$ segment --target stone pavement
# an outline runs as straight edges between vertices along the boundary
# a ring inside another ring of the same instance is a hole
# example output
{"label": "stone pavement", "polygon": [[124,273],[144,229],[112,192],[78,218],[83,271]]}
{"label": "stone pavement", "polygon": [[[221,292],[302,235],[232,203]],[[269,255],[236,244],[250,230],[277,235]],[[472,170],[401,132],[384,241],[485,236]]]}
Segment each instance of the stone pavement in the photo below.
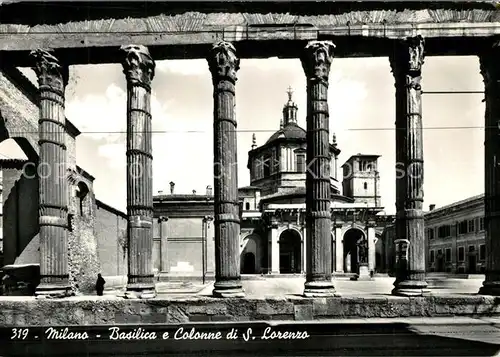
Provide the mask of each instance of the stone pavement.
{"label": "stone pavement", "polygon": [[[251,298],[255,298],[285,296],[297,296],[302,294],[304,287],[305,278],[301,277],[291,278],[275,278],[250,280],[244,279],[242,282],[247,297]],[[338,293],[342,296],[365,296],[370,295],[375,296],[386,295],[390,294],[393,288],[394,278],[388,277],[377,277],[372,281],[352,281],[347,278],[334,278],[334,285]],[[482,285],[483,279],[461,279],[439,278],[434,278],[428,280],[431,294],[436,295],[459,294],[476,294]],[[204,296],[210,296],[213,288],[213,284],[207,284],[207,286],[197,294]],[[165,289],[161,291],[168,293]]]}
{"label": "stone pavement", "polygon": [[[471,317],[500,316],[500,297],[480,296],[477,292],[482,283],[482,279],[450,279],[444,280],[432,279],[431,284],[431,295],[424,297],[407,298],[390,295],[394,278],[377,278],[373,281],[351,281],[347,278],[335,278],[335,286],[342,297],[322,298],[304,298],[302,294],[304,278],[280,278],[244,280],[243,285],[247,295],[244,299],[221,299],[212,297],[212,283],[203,287],[195,283],[191,284],[169,282],[158,284],[158,297],[150,300],[127,300],[120,296],[119,291],[108,291],[105,296],[79,296],[63,299],[48,299],[42,300],[31,297],[0,296],[0,325],[7,326],[31,324],[44,325],[72,325],[138,323],[177,323],[231,321],[271,321],[282,320],[303,321],[352,318],[442,317],[453,316]],[[52,311],[58,312],[55,316]]]}

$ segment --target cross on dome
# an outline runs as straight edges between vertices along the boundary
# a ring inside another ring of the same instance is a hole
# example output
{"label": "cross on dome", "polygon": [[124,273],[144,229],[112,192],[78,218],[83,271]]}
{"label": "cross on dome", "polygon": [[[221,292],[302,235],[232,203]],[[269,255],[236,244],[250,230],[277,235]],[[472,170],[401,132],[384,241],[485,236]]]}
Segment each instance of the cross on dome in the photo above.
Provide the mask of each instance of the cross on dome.
{"label": "cross on dome", "polygon": [[293,91],[291,86],[289,86],[287,92],[289,99],[290,102],[292,99]]}

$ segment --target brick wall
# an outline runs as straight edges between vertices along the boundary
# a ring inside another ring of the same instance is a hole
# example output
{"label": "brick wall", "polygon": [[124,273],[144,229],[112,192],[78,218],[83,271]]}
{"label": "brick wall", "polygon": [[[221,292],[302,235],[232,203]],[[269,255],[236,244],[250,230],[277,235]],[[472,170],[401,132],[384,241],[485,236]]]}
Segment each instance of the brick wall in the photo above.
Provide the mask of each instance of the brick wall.
{"label": "brick wall", "polygon": [[101,272],[103,276],[122,276],[127,274],[127,252],[125,248],[127,224],[127,220],[125,214],[112,211],[108,206],[103,204],[99,201],[96,201],[96,215],[95,228],[99,255],[101,263]]}

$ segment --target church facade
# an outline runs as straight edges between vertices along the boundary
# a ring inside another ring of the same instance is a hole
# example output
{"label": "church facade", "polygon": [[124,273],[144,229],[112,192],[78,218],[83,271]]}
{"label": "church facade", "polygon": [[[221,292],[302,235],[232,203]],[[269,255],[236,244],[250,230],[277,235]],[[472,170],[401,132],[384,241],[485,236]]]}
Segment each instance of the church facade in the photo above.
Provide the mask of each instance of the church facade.
{"label": "church facade", "polygon": [[[306,132],[297,122],[298,108],[289,89],[288,99],[283,108],[280,128],[262,145],[258,146],[254,135],[251,149],[248,154],[248,167],[250,175],[250,185],[239,189],[241,227],[240,236],[240,266],[242,274],[303,274],[306,269],[307,252],[305,215],[306,211],[306,173],[308,169],[306,159]],[[339,168],[339,155],[341,151],[334,135],[330,144],[331,188],[331,214],[332,273],[358,273],[359,263],[366,263],[370,271],[377,272],[382,263],[382,243],[379,239],[384,228],[392,219],[385,216],[380,201],[380,175],[378,169],[378,155],[353,155]],[[172,182],[170,194],[161,194],[154,197],[156,222],[154,251],[155,269],[163,276],[210,276],[214,270],[214,243],[212,218],[213,214],[213,195],[210,185],[204,194],[176,194]]]}

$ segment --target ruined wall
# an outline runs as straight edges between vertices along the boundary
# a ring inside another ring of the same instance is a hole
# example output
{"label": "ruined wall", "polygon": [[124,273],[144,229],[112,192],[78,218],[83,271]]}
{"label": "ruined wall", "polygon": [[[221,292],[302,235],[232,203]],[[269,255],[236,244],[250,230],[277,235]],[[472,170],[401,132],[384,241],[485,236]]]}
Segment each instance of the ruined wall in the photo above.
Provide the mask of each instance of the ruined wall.
{"label": "ruined wall", "polygon": [[[101,269],[95,229],[95,219],[96,211],[92,180],[77,173],[73,172],[68,211],[70,215],[69,224],[68,246],[70,278],[75,290],[84,293],[89,293],[93,292],[97,275]],[[82,189],[88,190],[84,198],[80,197]]]}
{"label": "ruined wall", "polygon": [[3,184],[4,188],[3,197],[4,227],[3,226],[4,244],[4,265],[15,264],[24,264],[39,263],[38,248],[38,234],[39,230],[38,217],[39,188],[37,179],[25,174],[23,175],[24,170],[14,169],[3,169]]}
{"label": "ruined wall", "polygon": [[[110,220],[101,217],[102,210],[98,212],[93,189],[93,177],[77,166],[76,159],[76,138],[80,132],[67,120],[67,134],[66,138],[67,154],[67,170],[69,182],[68,199],[68,216],[69,273],[72,286],[82,292],[93,292],[97,275],[101,270],[101,262],[106,262],[106,270],[118,274],[124,274],[126,264],[117,252],[124,249],[116,247],[120,238],[115,228],[107,228]],[[2,180],[4,189],[3,202],[4,224],[3,228],[5,264],[40,264],[39,248],[39,227],[38,220],[39,188],[38,179],[25,177],[19,169],[10,169],[4,168]],[[31,161],[38,150],[38,120],[39,112],[36,98],[37,88],[15,69],[7,72],[0,71],[0,141],[13,137],[25,137],[16,140]],[[78,195],[83,183],[88,189],[88,193],[82,201],[82,206]],[[101,252],[99,247],[107,244],[115,246],[115,252],[111,255],[108,248]],[[33,148],[26,150],[30,143]],[[122,230],[123,223],[119,223]]]}

